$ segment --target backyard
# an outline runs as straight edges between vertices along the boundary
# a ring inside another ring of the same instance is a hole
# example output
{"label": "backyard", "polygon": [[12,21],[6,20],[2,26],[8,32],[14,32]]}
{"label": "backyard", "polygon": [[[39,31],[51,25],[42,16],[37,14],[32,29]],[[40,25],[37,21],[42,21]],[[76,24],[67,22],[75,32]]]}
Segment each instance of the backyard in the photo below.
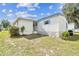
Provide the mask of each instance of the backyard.
{"label": "backyard", "polygon": [[8,31],[3,31],[1,32],[0,33],[0,53],[1,57],[2,55],[6,56],[9,55],[13,56],[11,55],[15,56],[14,55],[18,56],[22,55],[20,56],[47,56],[45,55],[50,56],[55,56],[58,55],[56,56],[67,55],[79,55],[79,39],[78,41],[79,37],[79,36],[75,36],[72,38],[76,40],[63,40],[59,38],[53,38],[46,36],[37,35],[33,35],[23,36],[10,38],[10,35]]}

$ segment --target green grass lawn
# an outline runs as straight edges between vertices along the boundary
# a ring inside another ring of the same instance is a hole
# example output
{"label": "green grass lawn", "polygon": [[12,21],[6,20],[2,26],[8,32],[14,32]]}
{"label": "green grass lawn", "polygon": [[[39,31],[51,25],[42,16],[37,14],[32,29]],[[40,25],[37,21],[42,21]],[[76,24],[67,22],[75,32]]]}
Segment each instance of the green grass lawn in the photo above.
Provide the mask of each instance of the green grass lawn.
{"label": "green grass lawn", "polygon": [[[26,55],[30,56],[34,56],[41,55],[39,56],[43,55],[42,56],[48,55],[53,56],[59,55],[57,56],[61,55],[59,56],[64,55],[68,55],[66,56],[71,55],[79,55],[79,39],[78,41],[79,37],[79,36],[76,37],[74,36],[75,39],[78,39],[73,41],[74,40],[63,40],[59,38],[52,38],[47,36],[33,35],[17,37],[18,38],[14,37],[16,38],[10,38],[10,35],[8,31],[2,31],[4,32],[0,32],[0,55],[12,55],[10,56],[16,55],[21,56],[19,55],[25,56],[23,55],[28,56]],[[29,38],[30,37],[32,38]]]}

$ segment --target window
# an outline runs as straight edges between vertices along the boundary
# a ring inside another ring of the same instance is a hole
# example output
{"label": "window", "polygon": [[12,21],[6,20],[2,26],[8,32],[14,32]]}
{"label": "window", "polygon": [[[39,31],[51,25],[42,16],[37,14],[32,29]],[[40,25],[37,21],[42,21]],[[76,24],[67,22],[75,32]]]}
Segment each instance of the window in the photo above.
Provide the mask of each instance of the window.
{"label": "window", "polygon": [[48,19],[47,22],[46,20],[44,24],[49,24],[49,23]]}

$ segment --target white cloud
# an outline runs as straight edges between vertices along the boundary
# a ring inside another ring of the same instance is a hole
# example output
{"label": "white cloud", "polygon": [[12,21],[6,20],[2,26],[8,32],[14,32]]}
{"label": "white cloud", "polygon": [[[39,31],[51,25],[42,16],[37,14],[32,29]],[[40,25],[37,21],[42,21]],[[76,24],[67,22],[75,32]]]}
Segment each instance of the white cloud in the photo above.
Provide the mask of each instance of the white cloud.
{"label": "white cloud", "polygon": [[58,13],[56,11],[53,13]]}
{"label": "white cloud", "polygon": [[40,3],[36,3],[33,5],[37,7],[39,4]]}
{"label": "white cloud", "polygon": [[18,17],[29,18],[36,18],[38,16],[34,14],[29,14],[26,12],[17,12],[16,15]]}
{"label": "white cloud", "polygon": [[17,8],[22,7],[32,8],[36,7],[34,8],[40,8],[39,5],[39,3],[33,3],[35,4],[31,3],[19,3],[18,5],[17,3]]}
{"label": "white cloud", "polygon": [[65,4],[61,4],[61,7],[60,5],[59,10],[63,10],[62,9],[64,5]]}
{"label": "white cloud", "polygon": [[52,9],[53,7],[53,5],[51,5],[50,4],[49,9]]}
{"label": "white cloud", "polygon": [[33,8],[28,8],[29,11],[35,11],[37,9]]}
{"label": "white cloud", "polygon": [[31,3],[19,3],[18,5],[17,3],[17,8],[22,7],[31,7]]}
{"label": "white cloud", "polygon": [[9,13],[9,14],[6,15],[9,16],[9,17],[13,15],[14,14]]}
{"label": "white cloud", "polygon": [[34,3],[36,4],[30,3],[19,3],[18,5],[17,3],[17,8],[22,7],[26,7],[27,9],[27,10],[31,11],[35,11],[37,9],[35,8],[40,8],[39,3]]}
{"label": "white cloud", "polygon": [[7,3],[2,3],[2,6],[5,6],[6,4]]}
{"label": "white cloud", "polygon": [[5,13],[6,11],[6,9],[3,9],[2,12]]}
{"label": "white cloud", "polygon": [[39,14],[42,16],[45,14],[43,13]]}
{"label": "white cloud", "polygon": [[17,11],[16,16],[19,17],[23,15],[26,15],[26,12],[18,12]]}
{"label": "white cloud", "polygon": [[39,8],[40,8],[39,3],[35,3],[34,6],[34,7]]}
{"label": "white cloud", "polygon": [[49,13],[47,13],[47,16],[52,15]]}
{"label": "white cloud", "polygon": [[39,3],[34,3],[36,4],[31,4],[30,8],[29,6],[28,9],[30,11],[35,11],[37,7],[39,9],[40,8]]}
{"label": "white cloud", "polygon": [[9,10],[9,12],[14,12],[11,10]]}

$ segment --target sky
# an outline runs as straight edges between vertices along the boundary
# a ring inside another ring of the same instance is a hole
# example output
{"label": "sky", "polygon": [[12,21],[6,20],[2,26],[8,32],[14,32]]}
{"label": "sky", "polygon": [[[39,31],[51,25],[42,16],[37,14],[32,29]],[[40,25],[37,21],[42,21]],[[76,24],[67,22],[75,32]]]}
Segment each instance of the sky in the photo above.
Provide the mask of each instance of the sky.
{"label": "sky", "polygon": [[45,17],[49,16],[53,14],[60,13],[62,13],[62,8],[64,4],[62,3],[0,3],[0,20],[6,19],[12,22],[13,21],[20,17],[25,18],[32,18],[33,20],[37,20],[42,18]]}

